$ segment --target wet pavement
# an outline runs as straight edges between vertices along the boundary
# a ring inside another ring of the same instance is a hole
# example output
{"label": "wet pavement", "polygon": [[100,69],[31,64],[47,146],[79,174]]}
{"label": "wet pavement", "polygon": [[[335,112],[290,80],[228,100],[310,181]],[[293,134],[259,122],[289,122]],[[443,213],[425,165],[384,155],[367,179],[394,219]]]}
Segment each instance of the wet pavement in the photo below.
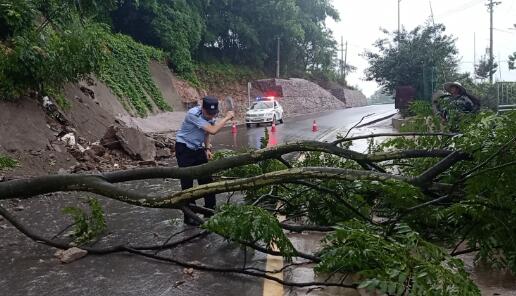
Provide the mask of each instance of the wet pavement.
{"label": "wet pavement", "polygon": [[[254,278],[222,273],[192,271],[175,265],[124,253],[99,256],[91,255],[70,264],[60,264],[54,256],[56,249],[35,243],[20,233],[5,221],[0,221],[0,248],[2,252],[0,259],[0,295],[158,295],[261,295],[262,283]],[[129,242],[133,245],[162,245],[171,235],[176,234],[171,242],[183,239],[199,232],[196,228],[183,225],[181,213],[176,210],[140,208],[102,197],[98,197],[104,208],[109,231],[94,247],[124,244]],[[20,202],[12,201],[3,203],[23,224],[50,239],[72,221],[61,213],[63,207],[84,205],[87,198],[94,195],[60,193]],[[172,250],[159,252],[160,255],[188,262],[199,262],[211,266],[224,267],[241,266],[244,258],[240,247],[227,242],[217,235],[211,234]],[[121,185],[146,191],[173,191],[177,184],[176,180],[153,180]],[[264,265],[265,256],[258,253],[247,252],[248,266],[255,266],[259,268]]]}
{"label": "wet pavement", "polygon": [[[345,132],[367,115],[372,115],[365,119],[364,122],[396,112],[393,104],[387,104],[385,105],[376,105],[354,108],[344,109],[328,112],[299,116],[294,118],[286,119],[284,123],[276,125],[276,132],[269,134],[269,145],[275,145],[280,143],[291,142],[301,140],[329,139],[336,136],[337,132]],[[236,134],[232,133],[231,128],[227,128],[217,134],[212,141],[215,147],[221,149],[243,150],[249,148],[260,148],[260,140],[264,135],[264,128],[271,130],[271,124],[262,124],[259,126],[253,125],[248,129],[245,124],[238,125]],[[315,119],[318,129],[317,133],[312,131],[313,122]]]}
{"label": "wet pavement", "polygon": [[[178,266],[124,253],[100,256],[91,255],[67,265],[60,264],[54,256],[56,249],[33,242],[18,231],[6,221],[0,221],[0,248],[2,252],[0,258],[0,294],[16,296],[29,295],[186,295],[262,295],[263,282],[259,279],[239,275],[208,272],[190,271]],[[197,229],[182,224],[182,213],[176,210],[152,209],[133,206],[98,196],[105,210],[108,232],[94,247],[98,247],[128,243],[132,245],[162,244],[173,234],[177,234],[171,241],[179,240],[197,233]],[[79,193],[56,193],[22,201],[11,200],[0,203],[32,230],[48,238],[52,237],[72,222],[61,210],[68,206],[85,206],[87,198],[95,195]],[[210,234],[173,250],[161,252],[162,255],[185,261],[195,261],[218,267],[241,266],[245,258],[241,248],[227,242],[218,236]],[[338,114],[326,113],[317,118],[320,132],[312,133],[311,126],[315,115],[299,117],[278,126],[270,140],[272,144],[301,139],[316,139],[328,132],[354,123],[367,113],[375,113],[367,106],[364,110],[338,110]],[[234,137],[228,129],[215,137],[217,147],[237,149],[248,147],[259,147],[260,139],[263,135],[263,128],[244,128]],[[125,183],[119,186],[149,193],[169,193],[179,189],[178,182],[174,180],[144,180]],[[247,252],[246,264],[264,269],[266,256],[257,252]],[[225,201],[224,196],[218,196],[219,203]],[[383,106],[379,109],[393,109]],[[343,122],[342,117],[348,118]]]}
{"label": "wet pavement", "polygon": [[[35,243],[26,237],[4,220],[0,220],[0,266],[0,295],[56,295],[136,295],[263,295],[264,282],[260,279],[235,274],[192,271],[175,265],[124,253],[100,256],[92,255],[67,265],[60,264],[54,256],[56,249]],[[146,245],[163,243],[173,235],[172,242],[191,236],[200,230],[182,224],[182,213],[176,210],[140,208],[102,197],[98,197],[104,207],[109,232],[94,246],[98,247],[126,243]],[[322,114],[297,117],[278,125],[276,133],[270,133],[270,145],[304,139],[316,139],[331,140],[339,133],[344,133],[365,115],[372,113],[379,115],[392,112],[393,105],[384,105],[340,110]],[[87,198],[94,194],[56,193],[25,201],[10,200],[0,203],[31,229],[50,238],[72,222],[61,212],[63,207],[84,205]],[[245,254],[240,247],[228,242],[216,235],[211,234],[169,251],[162,251],[161,255],[184,261],[196,262],[218,267],[229,267],[242,266]],[[516,295],[516,282],[512,276],[470,265],[472,276],[482,289],[485,295]],[[248,129],[244,126],[239,126],[238,134],[232,134],[229,128],[214,137],[215,148],[243,149],[247,147],[258,148],[264,133],[264,127],[253,127]],[[177,180],[157,179],[124,183],[119,186],[150,193],[165,193],[177,191],[179,187]],[[357,295],[354,291],[334,289],[286,289],[280,294],[289,295]],[[310,265],[287,270],[284,274],[284,279],[299,281],[325,280],[326,278],[315,278]],[[289,234],[296,246],[303,250],[315,250],[320,239],[313,235]],[[266,256],[258,252],[247,252],[245,260],[248,266],[264,269],[266,264]],[[389,125],[384,122],[367,127],[353,130],[352,135],[390,131]],[[367,141],[355,142],[354,149],[361,152],[367,149]],[[311,132],[312,124],[316,116],[319,132]],[[227,202],[226,196],[218,195],[218,203]]]}

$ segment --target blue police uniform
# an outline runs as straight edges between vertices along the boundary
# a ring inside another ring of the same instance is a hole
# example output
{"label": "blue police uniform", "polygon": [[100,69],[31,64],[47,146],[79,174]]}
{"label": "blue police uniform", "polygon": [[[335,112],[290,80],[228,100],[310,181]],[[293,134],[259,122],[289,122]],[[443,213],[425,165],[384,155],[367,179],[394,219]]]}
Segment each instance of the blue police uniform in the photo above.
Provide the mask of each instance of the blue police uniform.
{"label": "blue police uniform", "polygon": [[[203,146],[205,139],[207,135],[203,128],[205,126],[209,124],[214,125],[216,120],[207,120],[202,116],[202,107],[198,106],[190,109],[187,113],[180,129],[176,136],[176,141],[175,152],[177,161],[179,167],[186,167],[200,165],[208,162],[207,156]],[[216,204],[215,194],[210,194],[204,197],[205,203],[205,207],[214,209]],[[181,188],[184,190],[193,187],[193,178],[180,178]],[[198,184],[201,185],[209,183],[213,181],[211,175],[198,179]],[[195,202],[191,202],[191,204],[195,204]]]}

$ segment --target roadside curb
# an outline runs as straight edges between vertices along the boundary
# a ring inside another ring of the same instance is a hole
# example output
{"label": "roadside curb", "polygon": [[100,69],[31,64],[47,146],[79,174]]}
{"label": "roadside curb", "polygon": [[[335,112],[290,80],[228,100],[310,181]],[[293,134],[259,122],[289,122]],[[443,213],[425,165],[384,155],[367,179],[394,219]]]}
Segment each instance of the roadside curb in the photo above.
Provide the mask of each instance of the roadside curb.
{"label": "roadside curb", "polygon": [[[315,140],[323,142],[328,141],[329,137],[330,138],[340,131],[341,130],[337,128],[333,128],[324,132],[318,137]],[[399,113],[397,112],[391,114],[383,116],[379,118],[374,119],[370,121],[357,126],[354,128],[359,128],[367,126],[387,119],[393,117]]]}
{"label": "roadside curb", "polygon": [[356,128],[359,128],[367,126],[384,120],[391,118],[398,114],[397,110],[396,112],[393,113],[379,118],[373,120],[356,126]]}

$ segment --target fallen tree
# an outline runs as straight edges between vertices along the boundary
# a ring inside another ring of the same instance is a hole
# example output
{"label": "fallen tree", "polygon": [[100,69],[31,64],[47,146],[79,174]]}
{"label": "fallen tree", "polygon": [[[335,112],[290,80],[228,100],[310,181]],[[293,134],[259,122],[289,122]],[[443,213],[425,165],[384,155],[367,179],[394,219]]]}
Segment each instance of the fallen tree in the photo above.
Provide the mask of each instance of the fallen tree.
{"label": "fallen tree", "polygon": [[[92,254],[105,254],[125,252],[204,271],[237,273],[266,278],[290,286],[338,286],[353,289],[361,288],[378,289],[390,295],[427,295],[429,291],[437,295],[478,295],[479,291],[469,279],[460,260],[453,257],[458,254],[476,251],[479,257],[516,271],[516,247],[512,238],[516,231],[514,212],[516,201],[513,182],[516,162],[516,122],[514,113],[502,116],[484,113],[475,117],[466,117],[459,133],[423,131],[341,138],[331,143],[300,141],[243,153],[220,153],[218,159],[200,166],[185,168],[151,168],[90,175],[68,175],[48,176],[0,183],[0,200],[37,198],[43,194],[61,191],[76,191],[89,192],[137,206],[180,209],[202,224],[203,230],[181,240],[170,242],[174,235],[161,244],[144,246],[129,243],[97,249],[89,244],[93,238],[76,233],[75,238],[82,237],[81,248]],[[348,283],[327,281],[306,283],[280,280],[271,275],[282,270],[262,270],[252,267],[220,268],[160,255],[158,251],[175,248],[209,233],[215,233],[254,250],[287,258],[298,257],[316,265],[316,271],[326,273],[358,273],[361,279]],[[215,173],[217,182],[165,195],[152,195],[125,189],[116,183],[145,179],[164,178],[198,177]],[[314,231],[327,233],[319,253],[302,253],[294,248],[284,231],[306,232]],[[230,193],[241,192],[246,202],[242,204],[226,204],[214,211],[198,206],[186,209],[185,204],[203,197],[206,193]],[[0,207],[0,214],[20,231],[33,240],[56,248],[67,249],[78,243],[43,237],[26,227],[4,207]],[[352,141],[367,138],[372,140],[380,136],[391,138],[378,145],[371,142],[369,154],[348,150]],[[89,220],[79,211],[70,211],[85,222],[84,228],[98,236],[102,231],[99,214]],[[302,153],[300,160],[287,160],[290,153]],[[287,221],[280,223],[275,214],[286,215]],[[294,216],[298,222],[294,224],[288,220]],[[207,220],[200,217],[216,214]]]}

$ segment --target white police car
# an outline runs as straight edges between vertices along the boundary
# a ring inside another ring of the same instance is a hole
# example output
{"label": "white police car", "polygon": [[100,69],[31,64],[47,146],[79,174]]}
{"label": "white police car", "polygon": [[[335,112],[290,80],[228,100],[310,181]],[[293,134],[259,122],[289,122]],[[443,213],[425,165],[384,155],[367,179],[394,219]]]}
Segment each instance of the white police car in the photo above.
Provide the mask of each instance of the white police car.
{"label": "white police car", "polygon": [[267,123],[278,122],[283,123],[283,109],[281,105],[272,97],[267,97],[263,98],[257,98],[257,101],[252,104],[246,113],[245,119],[247,127],[251,127],[252,124],[256,124],[257,126],[261,123]]}

